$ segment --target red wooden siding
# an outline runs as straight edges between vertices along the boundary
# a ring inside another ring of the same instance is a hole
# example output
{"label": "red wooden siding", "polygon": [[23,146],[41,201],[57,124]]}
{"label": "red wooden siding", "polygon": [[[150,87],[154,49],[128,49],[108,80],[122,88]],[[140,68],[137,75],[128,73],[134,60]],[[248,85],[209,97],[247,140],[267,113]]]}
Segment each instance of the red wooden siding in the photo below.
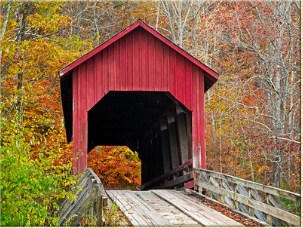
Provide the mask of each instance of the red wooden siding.
{"label": "red wooden siding", "polygon": [[[77,83],[83,83],[88,86],[81,91],[81,97],[87,104],[86,112],[91,109],[108,91],[168,91],[191,111],[193,103],[192,98],[198,92],[204,95],[204,87],[198,87],[202,89],[197,92],[193,86],[193,82],[197,82],[199,76],[203,79],[203,72],[194,65],[188,60],[170,48],[166,46],[160,41],[155,39],[145,31],[141,29],[137,30],[119,40],[112,46],[110,46],[77,67],[73,71],[73,75],[81,75],[81,80]],[[149,55],[144,55],[140,50],[146,50]],[[146,39],[146,42],[140,42],[138,41]],[[85,85],[79,84],[80,88]]]}
{"label": "red wooden siding", "polygon": [[[88,111],[92,109],[109,91],[147,91],[168,92],[188,109],[192,112],[192,133],[186,133],[191,135],[192,143],[192,155],[194,167],[200,167],[205,168],[206,164],[205,137],[204,102],[204,92],[214,83],[217,78],[217,74],[210,69],[163,37],[143,23],[139,21],[99,47],[60,71],[63,81],[65,77],[72,77],[72,100],[73,106],[72,117],[72,131],[67,135],[72,135],[74,156],[78,158],[74,163],[74,167],[83,171],[87,164],[86,157],[88,141]],[[67,107],[68,98],[62,87],[63,108]],[[65,118],[69,118],[67,113],[66,108],[64,108]]]}
{"label": "red wooden siding", "polygon": [[[204,101],[204,78],[202,70],[181,55],[165,45],[142,29],[137,29],[132,33],[127,35],[77,67],[73,71],[73,94],[75,107],[77,111],[74,114],[74,135],[79,135],[79,139],[74,138],[75,151],[86,151],[87,139],[87,135],[78,131],[87,131],[87,111],[91,109],[108,91],[168,91],[187,108],[193,112],[192,116],[193,144],[193,158],[195,167],[205,167],[205,158]],[[86,163],[82,160],[81,167]]]}

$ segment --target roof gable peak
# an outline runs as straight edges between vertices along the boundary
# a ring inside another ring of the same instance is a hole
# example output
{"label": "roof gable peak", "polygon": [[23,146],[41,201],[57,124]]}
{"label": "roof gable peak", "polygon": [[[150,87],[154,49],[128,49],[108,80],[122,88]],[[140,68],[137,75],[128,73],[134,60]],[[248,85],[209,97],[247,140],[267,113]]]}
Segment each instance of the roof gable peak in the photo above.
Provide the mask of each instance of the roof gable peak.
{"label": "roof gable peak", "polygon": [[210,68],[205,65],[181,48],[165,37],[161,34],[145,23],[140,19],[138,20],[122,31],[106,41],[94,49],[78,59],[60,70],[59,69],[59,74],[61,78],[67,75],[75,68],[104,49],[131,32],[140,26],[142,28],[150,34],[157,38],[180,54],[193,63],[205,72],[209,79],[215,82],[218,78],[218,74]]}

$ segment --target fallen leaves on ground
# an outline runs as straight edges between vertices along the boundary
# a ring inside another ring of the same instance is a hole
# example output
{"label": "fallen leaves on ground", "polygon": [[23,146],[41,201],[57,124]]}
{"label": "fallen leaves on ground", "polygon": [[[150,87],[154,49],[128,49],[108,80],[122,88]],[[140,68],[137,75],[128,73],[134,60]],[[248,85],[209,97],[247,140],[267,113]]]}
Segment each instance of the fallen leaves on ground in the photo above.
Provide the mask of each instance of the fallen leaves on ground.
{"label": "fallen leaves on ground", "polygon": [[259,227],[263,226],[259,223],[255,221],[244,216],[234,212],[230,209],[217,203],[205,199],[203,202],[203,204],[218,211],[228,217],[233,219],[238,222],[246,226],[253,227]]}

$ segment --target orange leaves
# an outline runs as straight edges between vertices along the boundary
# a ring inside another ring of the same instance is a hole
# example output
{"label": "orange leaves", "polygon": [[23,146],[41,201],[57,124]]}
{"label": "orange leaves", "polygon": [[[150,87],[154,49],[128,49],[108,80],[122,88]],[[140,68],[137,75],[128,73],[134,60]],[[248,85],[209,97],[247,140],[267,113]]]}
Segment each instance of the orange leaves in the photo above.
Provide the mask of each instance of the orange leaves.
{"label": "orange leaves", "polygon": [[[2,54],[1,58],[2,70],[2,81],[3,107],[3,113],[11,118],[13,113],[17,110],[16,106],[22,106],[22,123],[28,132],[24,137],[27,142],[31,145],[33,151],[37,151],[41,148],[38,145],[42,143],[47,143],[49,149],[53,148],[54,150],[61,149],[60,153],[57,152],[65,162],[70,159],[70,149],[65,144],[63,120],[61,108],[61,100],[59,86],[58,70],[63,66],[72,61],[91,48],[91,44],[82,40],[75,40],[71,41],[72,37],[65,36],[62,32],[65,27],[70,23],[71,18],[62,13],[62,6],[66,3],[57,3],[32,2],[27,4],[13,3],[10,19],[3,39],[1,42]],[[19,33],[23,33],[21,30],[21,20],[23,12],[28,12],[25,21],[24,35],[21,39],[17,39]],[[19,18],[12,16],[15,14],[20,14]],[[73,44],[72,48],[68,48],[70,44]]]}
{"label": "orange leaves", "polygon": [[94,171],[99,177],[106,188],[115,189],[123,189],[128,188],[133,189],[137,187],[141,184],[141,163],[136,152],[131,151],[127,146],[120,147],[100,146],[91,151],[88,155],[88,166],[94,170]]}
{"label": "orange leaves", "polygon": [[270,172],[271,170],[271,168],[267,166],[261,166],[257,169],[256,173],[259,175],[260,175],[264,172]]}

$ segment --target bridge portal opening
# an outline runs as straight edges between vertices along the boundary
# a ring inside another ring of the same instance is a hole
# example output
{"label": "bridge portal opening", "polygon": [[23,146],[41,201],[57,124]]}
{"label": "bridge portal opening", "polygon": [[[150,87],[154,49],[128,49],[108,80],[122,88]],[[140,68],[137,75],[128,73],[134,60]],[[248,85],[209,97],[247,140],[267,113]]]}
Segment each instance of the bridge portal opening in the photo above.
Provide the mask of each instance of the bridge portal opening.
{"label": "bridge portal opening", "polygon": [[155,188],[168,188],[180,185],[189,180],[186,174],[190,174],[192,167],[191,112],[187,109],[168,92],[150,92],[134,91],[130,92],[110,91],[88,112],[88,152],[97,146],[127,146],[133,151],[137,151],[141,162],[141,176],[142,186],[144,189]]}

